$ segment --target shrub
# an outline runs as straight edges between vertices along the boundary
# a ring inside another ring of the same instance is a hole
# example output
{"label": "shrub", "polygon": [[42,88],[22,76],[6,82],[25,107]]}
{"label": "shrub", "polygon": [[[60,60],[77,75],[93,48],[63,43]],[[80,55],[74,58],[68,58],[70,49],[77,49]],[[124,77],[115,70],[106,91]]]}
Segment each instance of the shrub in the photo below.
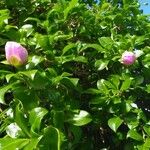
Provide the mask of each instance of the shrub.
{"label": "shrub", "polygon": [[[133,150],[131,149],[146,150],[150,149],[150,126],[149,119],[150,103],[149,101],[150,93],[150,22],[148,16],[143,15],[137,0],[125,0],[121,1],[117,0],[86,1],[78,0],[35,0],[1,0],[0,5],[0,84],[0,101],[1,105],[0,126],[0,146],[2,150],[13,150],[18,149],[31,150],[35,149],[46,150],[50,149],[55,150],[72,150],[79,149],[84,150],[115,149]],[[27,50],[29,55],[28,62],[24,61],[18,66],[6,61],[5,54],[5,44],[10,41],[16,41],[22,48]],[[121,64],[122,55],[126,50],[135,55],[134,60],[127,65]]]}

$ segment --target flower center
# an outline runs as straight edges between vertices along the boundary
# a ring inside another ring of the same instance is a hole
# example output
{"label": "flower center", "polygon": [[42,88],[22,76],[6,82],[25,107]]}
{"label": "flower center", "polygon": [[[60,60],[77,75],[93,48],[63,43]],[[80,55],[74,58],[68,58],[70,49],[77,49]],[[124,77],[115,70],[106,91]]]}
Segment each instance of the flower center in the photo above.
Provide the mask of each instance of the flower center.
{"label": "flower center", "polygon": [[20,59],[16,56],[15,57],[14,55],[9,58],[9,63],[14,66],[20,66],[22,64]]}

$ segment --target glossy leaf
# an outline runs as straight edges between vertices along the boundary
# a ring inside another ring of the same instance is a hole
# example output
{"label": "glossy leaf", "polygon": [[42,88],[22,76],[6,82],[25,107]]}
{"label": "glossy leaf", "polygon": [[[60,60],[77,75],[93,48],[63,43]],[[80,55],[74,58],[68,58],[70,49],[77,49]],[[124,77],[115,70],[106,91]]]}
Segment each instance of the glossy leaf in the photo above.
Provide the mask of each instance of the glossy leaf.
{"label": "glossy leaf", "polygon": [[142,141],[143,140],[143,136],[142,138],[141,134],[140,134],[134,129],[132,129],[128,131],[127,135],[128,139],[129,137],[133,139],[138,141]]}
{"label": "glossy leaf", "polygon": [[95,66],[98,70],[99,71],[103,70],[103,69],[107,68],[108,62],[110,61],[98,60],[95,62]]}
{"label": "glossy leaf", "polygon": [[103,92],[108,93],[109,92],[107,87],[106,84],[106,80],[102,79],[100,80],[98,80],[97,83],[97,87],[103,94]]}
{"label": "glossy leaf", "polygon": [[0,139],[0,144],[2,149],[5,150],[15,150],[16,148],[21,149],[28,150],[32,150],[38,147],[37,146],[37,145],[41,138],[41,137],[33,139],[24,139],[26,138],[22,139],[18,138],[19,139],[13,138],[5,137],[7,138]]}
{"label": "glossy leaf", "polygon": [[125,80],[125,82],[124,80],[120,89],[122,91],[129,89],[130,86],[132,81],[132,78],[129,78]]}
{"label": "glossy leaf", "polygon": [[10,84],[2,87],[0,87],[0,103],[5,104],[4,96],[7,91],[12,88],[14,84]]}
{"label": "glossy leaf", "polygon": [[69,50],[70,50],[76,46],[74,43],[72,43],[68,44],[68,45],[64,47],[62,55],[67,54],[65,53],[69,52]]}
{"label": "glossy leaf", "polygon": [[7,135],[8,135],[12,138],[16,138],[20,136],[18,135],[21,135],[21,130],[17,124],[15,123],[11,123],[8,127],[7,125],[6,131]]}
{"label": "glossy leaf", "polygon": [[64,77],[63,79],[62,77],[61,83],[62,83],[67,86],[71,88],[73,88],[77,86],[79,79],[77,78],[72,78]]}
{"label": "glossy leaf", "polygon": [[18,73],[24,75],[28,77],[32,80],[34,80],[35,76],[37,72],[37,70],[33,70],[29,71],[23,71]]}
{"label": "glossy leaf", "polygon": [[51,83],[47,76],[46,77],[46,73],[44,72],[37,72],[34,77],[34,80],[33,80],[29,83],[31,87],[33,87],[35,89],[44,89],[47,85]]}
{"label": "glossy leaf", "polygon": [[117,130],[123,122],[123,120],[118,117],[116,117],[109,119],[108,122],[109,127],[115,132],[117,131]]}
{"label": "glossy leaf", "polygon": [[78,0],[71,0],[68,7],[64,10],[64,18],[66,19],[68,15],[69,11],[71,11],[71,9],[73,9],[78,2]]}
{"label": "glossy leaf", "polygon": [[98,44],[85,44],[81,50],[79,51],[81,52],[89,48],[92,48],[98,51],[99,52],[104,52],[104,49]]}
{"label": "glossy leaf", "polygon": [[22,104],[19,100],[15,100],[16,106],[14,109],[14,120],[17,124],[28,137],[30,137],[30,135],[27,123],[28,121],[28,120],[25,116]]}
{"label": "glossy leaf", "polygon": [[[56,150],[60,150],[60,133],[58,129],[51,126],[49,126],[44,129],[44,134],[42,139],[41,140],[41,147],[43,150],[50,149]],[[51,137],[53,138],[50,138]]]}
{"label": "glossy leaf", "polygon": [[36,107],[38,108],[33,108],[35,109],[31,110],[29,118],[29,122],[31,126],[31,132],[35,133],[33,132],[37,133],[36,132],[38,133],[40,129],[41,122],[43,118],[48,112],[45,108],[40,107]]}
{"label": "glossy leaf", "polygon": [[25,147],[24,146],[28,144],[29,140],[27,139],[18,139],[8,138],[9,137],[0,139],[0,145],[3,150],[15,150],[17,148],[21,149]]}
{"label": "glossy leaf", "polygon": [[150,135],[150,126],[146,125],[143,127],[143,128],[145,132],[149,135]]}
{"label": "glossy leaf", "polygon": [[25,110],[30,110],[38,106],[39,102],[39,98],[37,96],[35,91],[28,91],[30,90],[26,88],[28,87],[20,86],[16,86],[13,91],[14,97],[15,99],[19,99],[22,103]]}
{"label": "glossy leaf", "polygon": [[73,118],[68,121],[74,125],[78,126],[82,126],[87,124],[91,122],[92,120],[91,115],[87,112],[83,110],[81,110],[76,114],[73,115],[75,116],[71,117]]}
{"label": "glossy leaf", "polygon": [[[0,0],[0,104],[0,138],[0,147],[5,145],[8,150],[19,149],[32,150],[36,149],[43,150],[73,150],[116,149],[131,150],[135,149],[142,150],[148,150],[150,133],[149,129],[150,79],[150,23],[149,16],[143,13],[143,3],[137,0],[36,0]],[[13,67],[7,63],[5,53],[5,44],[10,41],[17,42],[24,46],[28,52],[28,59],[25,66],[17,67]],[[125,51],[132,52],[136,55],[136,59],[133,64],[127,65],[122,65],[122,56]],[[4,139],[8,139],[6,143]]]}

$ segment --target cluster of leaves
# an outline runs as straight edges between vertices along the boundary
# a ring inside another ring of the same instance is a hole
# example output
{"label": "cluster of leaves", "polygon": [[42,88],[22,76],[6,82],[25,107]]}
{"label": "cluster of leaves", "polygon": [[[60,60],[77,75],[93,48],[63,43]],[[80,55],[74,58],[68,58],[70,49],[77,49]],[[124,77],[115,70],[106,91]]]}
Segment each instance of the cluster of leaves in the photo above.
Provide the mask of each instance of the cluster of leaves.
{"label": "cluster of leaves", "polygon": [[[5,150],[13,150],[18,149],[31,150],[35,149],[46,150],[50,149],[55,150],[70,150],[79,149],[84,150],[115,149],[133,150],[131,149],[146,150],[150,150],[150,127],[149,116],[150,102],[149,103],[150,92],[150,22],[148,17],[143,15],[139,8],[139,4],[137,0],[102,0],[100,1],[82,0],[2,0],[0,2],[0,101],[1,105],[0,120],[0,149]],[[15,41],[20,43],[25,46],[29,53],[28,63],[20,68],[16,68],[6,63],[5,59],[4,46],[7,41]],[[122,54],[126,50],[133,51],[136,49],[140,50],[144,53],[132,66],[126,67],[121,64],[119,60]]]}

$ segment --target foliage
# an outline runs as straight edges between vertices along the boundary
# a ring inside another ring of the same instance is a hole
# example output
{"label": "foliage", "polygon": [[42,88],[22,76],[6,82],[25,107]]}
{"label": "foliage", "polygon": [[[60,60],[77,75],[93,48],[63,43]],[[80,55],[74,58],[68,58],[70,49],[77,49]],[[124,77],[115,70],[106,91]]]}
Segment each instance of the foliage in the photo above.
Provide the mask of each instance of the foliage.
{"label": "foliage", "polygon": [[[44,150],[73,150],[78,149],[83,150],[115,149],[133,150],[131,149],[146,150],[150,149],[150,133],[149,110],[150,104],[149,100],[150,94],[150,22],[148,16],[144,16],[139,8],[139,4],[137,0],[101,0],[100,2],[89,0],[25,0],[1,0],[0,3],[0,99],[1,106],[0,119],[0,149],[5,150],[13,150],[18,149],[31,150],[35,149]],[[13,67],[6,62],[4,47],[7,41],[14,41],[20,43],[27,49],[29,54],[28,63],[21,67]],[[120,61],[121,55],[125,50],[130,51],[140,50],[141,55],[132,66],[124,66]]]}

